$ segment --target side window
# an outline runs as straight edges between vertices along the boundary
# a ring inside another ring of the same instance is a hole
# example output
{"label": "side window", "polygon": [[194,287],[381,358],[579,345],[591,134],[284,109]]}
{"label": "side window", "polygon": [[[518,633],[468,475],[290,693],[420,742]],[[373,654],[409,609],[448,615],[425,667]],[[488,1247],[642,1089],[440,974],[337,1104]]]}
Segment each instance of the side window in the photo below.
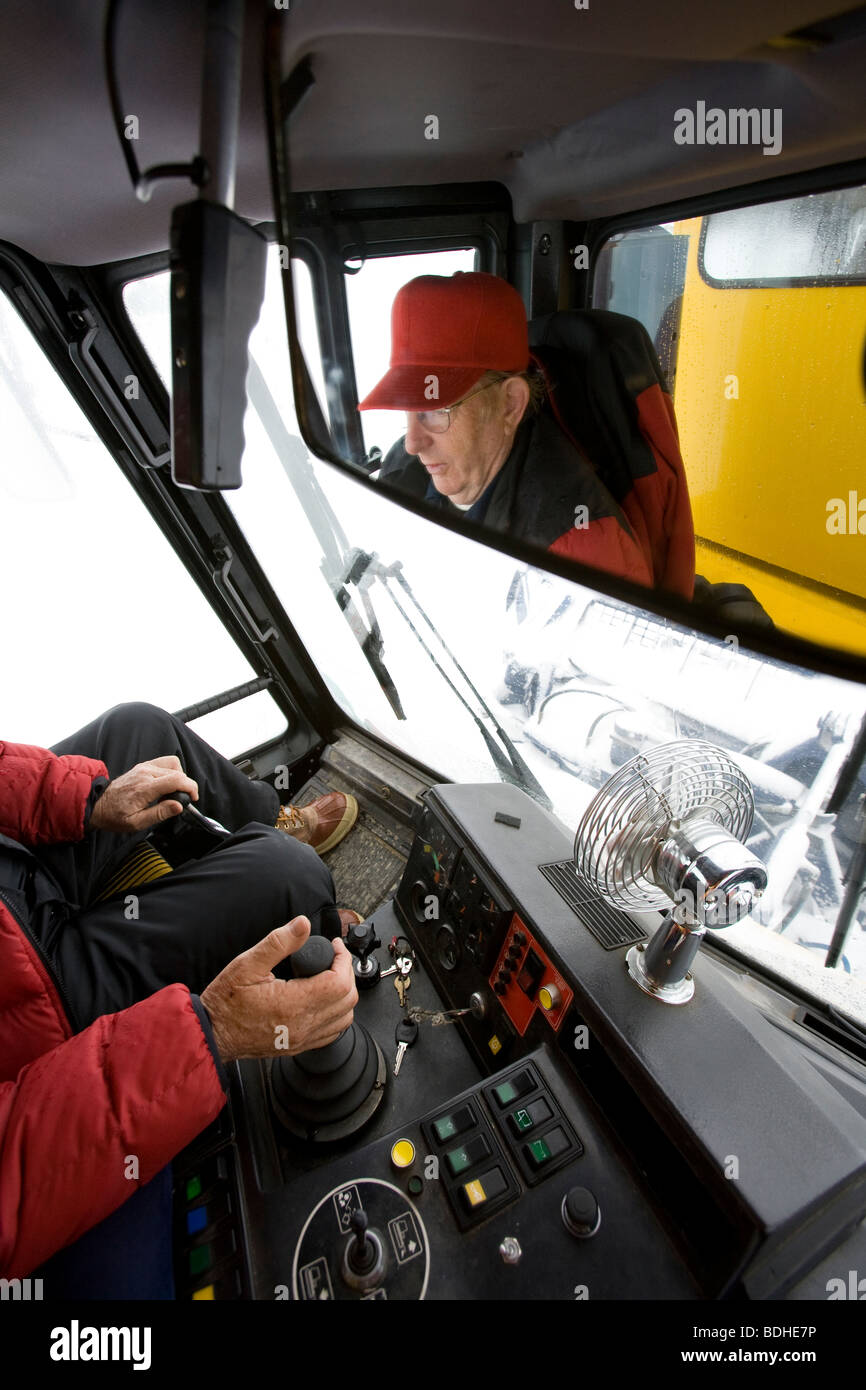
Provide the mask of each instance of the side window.
{"label": "side window", "polygon": [[[471,249],[458,250],[367,259],[356,273],[347,275],[347,297],[354,362],[359,399],[363,399],[388,369],[390,357],[390,325],[391,307],[398,290],[410,280],[422,275],[450,276],[458,271],[472,271],[475,267],[476,252]],[[363,411],[361,417],[367,454],[376,446],[384,454],[405,432],[405,415],[398,411]]]}
{"label": "side window", "polygon": [[689,233],[675,232],[672,225],[662,225],[617,235],[606,241],[596,261],[592,295],[592,306],[637,318],[644,324],[657,352],[669,389],[674,393],[677,362],[677,349],[689,244]]}
{"label": "side window", "polygon": [[[134,492],[11,304],[0,294],[0,408],[5,446],[0,455],[0,493],[3,515],[0,579],[4,600],[3,638],[6,678],[0,686],[0,734],[11,741],[50,746],[116,703],[141,699],[175,711],[256,676]],[[240,703],[197,720],[190,725],[230,757],[279,736],[286,720],[267,691]]]}
{"label": "side window", "polygon": [[640,318],[652,337],[673,395],[697,534],[697,571],[711,581],[748,584],[778,626],[817,641],[863,650],[862,614],[866,600],[866,574],[862,554],[866,515],[862,468],[864,323],[866,319],[866,189],[860,187],[804,196],[620,234],[607,240],[596,259],[591,305]]}

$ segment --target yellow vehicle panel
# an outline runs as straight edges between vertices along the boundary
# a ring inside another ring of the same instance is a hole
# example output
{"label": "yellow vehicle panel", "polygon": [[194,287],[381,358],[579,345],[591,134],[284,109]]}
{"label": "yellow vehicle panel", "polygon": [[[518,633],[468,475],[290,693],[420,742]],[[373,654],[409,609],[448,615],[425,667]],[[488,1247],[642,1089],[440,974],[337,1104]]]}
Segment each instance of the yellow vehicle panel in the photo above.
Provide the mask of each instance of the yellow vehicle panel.
{"label": "yellow vehicle panel", "polygon": [[866,650],[866,459],[861,368],[866,317],[866,286],[717,287],[707,282],[699,269],[700,218],[677,224],[677,232],[690,234],[677,361],[675,402],[698,539],[698,571],[711,580],[748,583],[778,625],[815,640]]}

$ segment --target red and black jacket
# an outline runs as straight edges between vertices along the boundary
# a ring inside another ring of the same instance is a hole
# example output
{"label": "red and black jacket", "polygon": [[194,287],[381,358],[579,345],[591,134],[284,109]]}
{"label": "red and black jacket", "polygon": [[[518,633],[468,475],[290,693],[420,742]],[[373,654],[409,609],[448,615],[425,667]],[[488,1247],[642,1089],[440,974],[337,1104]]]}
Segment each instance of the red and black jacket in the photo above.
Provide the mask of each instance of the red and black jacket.
{"label": "red and black jacket", "polygon": [[604,310],[559,311],[533,320],[528,327],[531,353],[547,380],[549,409],[565,435],[589,457],[600,481],[623,512],[649,566],[652,586],[692,599],[695,575],[695,545],[692,513],[673,404],[653,343],[643,324],[628,316]]}
{"label": "red and black jacket", "polygon": [[[74,1035],[50,971],[30,931],[27,894],[18,890],[35,861],[29,847],[82,839],[86,806],[95,778],[107,776],[103,763],[77,756],[58,757],[40,748],[0,742],[0,1277],[22,1277],[105,1218],[150,1179],[215,1118],[225,1102],[224,1073],[208,1038],[209,1028],[201,1004],[184,985],[172,985],[121,1012],[102,1017]],[[139,1157],[139,1179],[129,1180],[127,1155]]]}
{"label": "red and black jacket", "polygon": [[[545,374],[549,396],[539,415],[523,419],[508,457],[479,502],[466,515],[494,529],[601,570],[692,598],[695,573],[694,528],[672,403],[647,332],[638,321],[602,310],[553,314],[529,324],[532,355]],[[385,455],[379,480],[439,507],[458,512],[448,498],[436,492],[419,458],[406,453],[401,440]]]}
{"label": "red and black jacket", "polygon": [[[544,412],[524,420],[517,430],[511,452],[482,498],[483,517],[475,507],[465,514],[492,529],[535,544],[563,556],[650,586],[651,572],[626,517],[580,451],[573,446],[550,415]],[[458,512],[449,499],[431,488],[428,475],[419,459],[406,453],[401,441],[390,450],[382,464],[380,480],[412,495],[426,499],[431,505]]]}

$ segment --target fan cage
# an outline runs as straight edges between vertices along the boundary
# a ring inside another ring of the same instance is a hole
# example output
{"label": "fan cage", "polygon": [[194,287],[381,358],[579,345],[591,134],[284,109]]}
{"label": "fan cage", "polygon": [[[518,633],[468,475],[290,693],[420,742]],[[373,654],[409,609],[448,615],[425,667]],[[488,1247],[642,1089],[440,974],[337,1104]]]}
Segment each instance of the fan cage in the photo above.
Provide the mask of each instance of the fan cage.
{"label": "fan cage", "polygon": [[574,859],[576,871],[614,904],[641,910],[670,907],[671,895],[655,883],[653,868],[655,855],[672,830],[692,821],[714,821],[743,844],[751,829],[754,807],[751,784],[740,768],[721,749],[701,740],[683,740],[661,745],[635,757],[613,774],[589,804],[575,834]]}

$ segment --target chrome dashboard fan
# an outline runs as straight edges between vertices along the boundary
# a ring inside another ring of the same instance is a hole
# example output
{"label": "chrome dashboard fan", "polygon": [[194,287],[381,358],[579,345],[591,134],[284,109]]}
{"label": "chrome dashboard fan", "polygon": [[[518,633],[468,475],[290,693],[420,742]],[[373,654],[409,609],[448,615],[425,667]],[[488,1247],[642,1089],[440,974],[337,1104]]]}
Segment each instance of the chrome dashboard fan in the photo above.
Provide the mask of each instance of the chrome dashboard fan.
{"label": "chrome dashboard fan", "polygon": [[702,740],[684,740],[661,745],[630,760],[607,781],[587,808],[575,836],[574,859],[576,872],[619,908],[668,910],[665,919],[649,944],[632,947],[626,958],[630,975],[645,992],[671,1004],[685,1004],[695,991],[689,970],[706,928],[721,928],[746,917],[766,886],[768,876],[763,865],[745,846],[755,812],[751,786],[743,771],[722,750]]}

